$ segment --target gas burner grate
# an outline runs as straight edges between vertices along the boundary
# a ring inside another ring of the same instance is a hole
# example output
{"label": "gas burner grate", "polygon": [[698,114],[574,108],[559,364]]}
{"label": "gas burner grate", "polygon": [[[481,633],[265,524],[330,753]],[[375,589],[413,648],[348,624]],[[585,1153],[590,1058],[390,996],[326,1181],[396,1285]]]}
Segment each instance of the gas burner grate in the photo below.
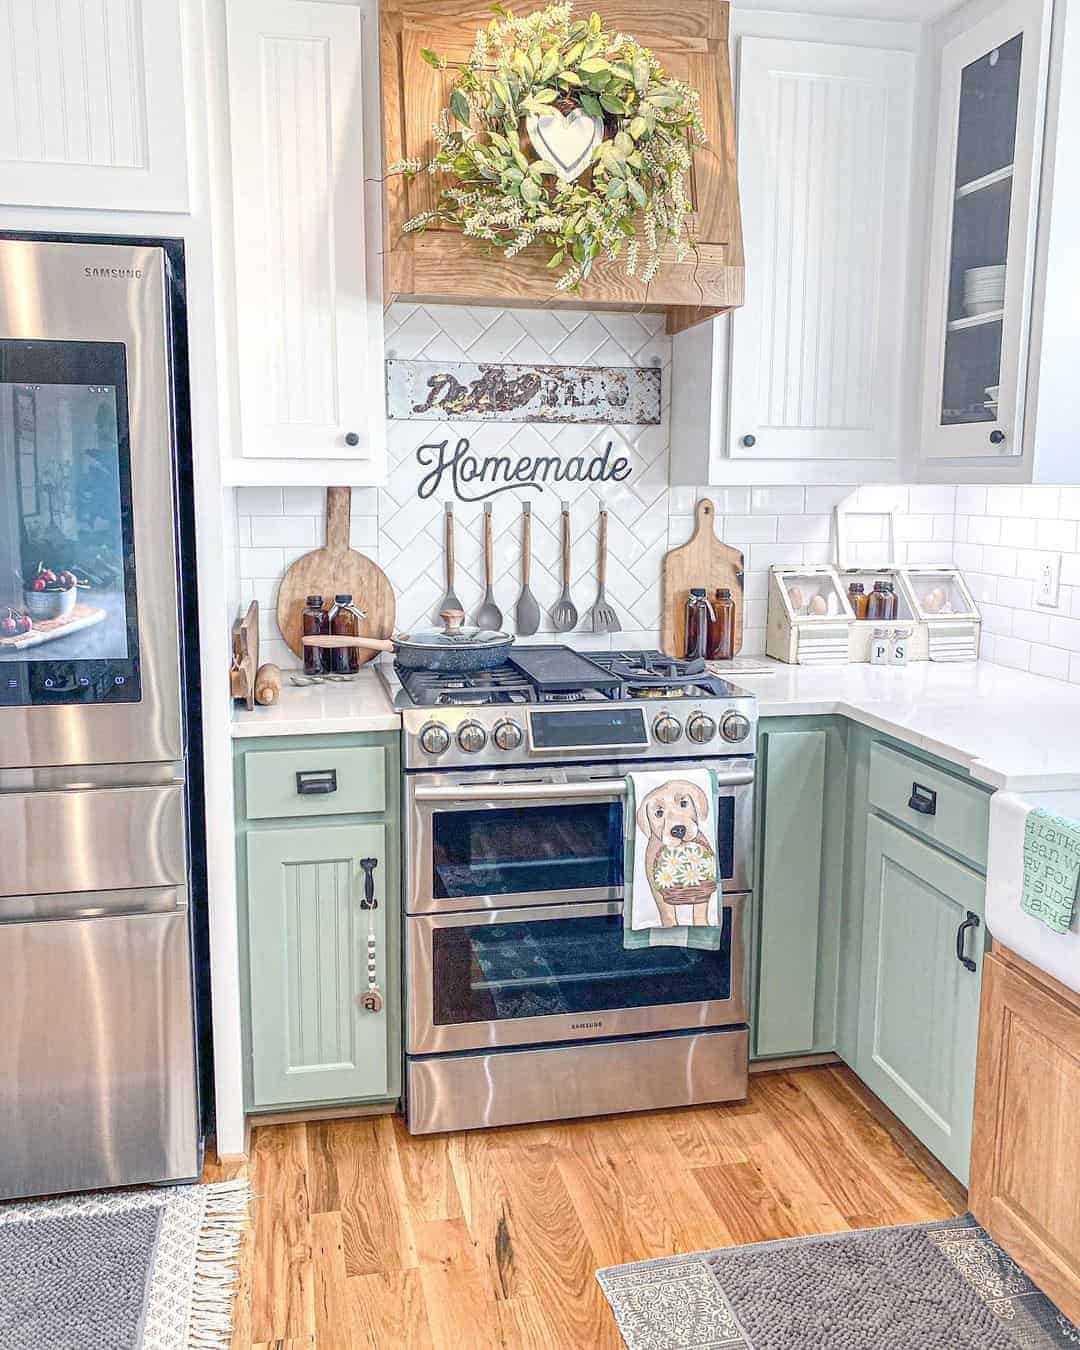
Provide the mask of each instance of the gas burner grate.
{"label": "gas burner grate", "polygon": [[536,701],[535,690],[517,669],[507,664],[489,671],[466,674],[405,670],[395,664],[395,673],[413,704],[420,706],[481,706],[497,704],[522,704]]}

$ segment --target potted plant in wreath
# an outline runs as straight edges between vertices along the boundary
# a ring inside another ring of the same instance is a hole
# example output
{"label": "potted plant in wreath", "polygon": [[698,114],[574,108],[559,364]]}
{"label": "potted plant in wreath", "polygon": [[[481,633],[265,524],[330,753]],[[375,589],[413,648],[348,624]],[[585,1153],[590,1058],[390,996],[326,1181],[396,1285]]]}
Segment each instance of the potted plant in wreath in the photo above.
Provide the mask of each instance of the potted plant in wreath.
{"label": "potted plant in wreath", "polygon": [[[389,173],[445,175],[450,181],[441,191],[436,208],[412,217],[402,228],[411,233],[444,221],[511,257],[534,244],[546,247],[558,291],[577,291],[599,257],[620,261],[628,275],[648,284],[659,267],[662,250],[670,244],[679,262],[692,252],[687,185],[692,153],[706,141],[696,90],[667,74],[654,55],[626,34],[608,32],[598,14],[575,20],[571,4],[559,3],[519,19],[497,5],[491,22],[477,33],[469,57],[458,69],[447,107],[433,128],[437,149],[430,161],[404,160],[390,166]],[[423,58],[437,70],[447,67],[447,59],[425,49]]]}

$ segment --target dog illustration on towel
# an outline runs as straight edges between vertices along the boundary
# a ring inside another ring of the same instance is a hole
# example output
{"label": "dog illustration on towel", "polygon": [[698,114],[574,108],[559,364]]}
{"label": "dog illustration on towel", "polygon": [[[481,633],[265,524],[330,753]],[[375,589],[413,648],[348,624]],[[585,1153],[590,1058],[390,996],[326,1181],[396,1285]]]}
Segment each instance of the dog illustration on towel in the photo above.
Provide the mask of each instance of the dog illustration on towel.
{"label": "dog illustration on towel", "polygon": [[664,928],[676,927],[680,922],[675,906],[688,905],[693,907],[692,926],[707,927],[709,903],[717,890],[717,866],[715,852],[706,827],[711,812],[707,794],[696,784],[676,779],[651,790],[641,802],[636,813],[637,828],[646,838],[646,876]]}

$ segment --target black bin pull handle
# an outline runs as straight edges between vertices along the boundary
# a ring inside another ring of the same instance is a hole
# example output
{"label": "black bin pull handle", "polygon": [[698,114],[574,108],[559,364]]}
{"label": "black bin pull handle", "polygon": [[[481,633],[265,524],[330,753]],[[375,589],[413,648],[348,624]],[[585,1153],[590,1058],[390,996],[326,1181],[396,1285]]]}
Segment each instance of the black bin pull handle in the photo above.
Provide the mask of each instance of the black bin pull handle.
{"label": "black bin pull handle", "polygon": [[909,808],[921,814],[928,816],[936,816],[937,791],[913,781],[911,794],[907,803]]}
{"label": "black bin pull handle", "polygon": [[964,955],[965,935],[968,929],[976,930],[980,927],[980,921],[979,916],[968,910],[965,920],[959,925],[956,936],[956,959],[969,971],[974,973],[977,969],[976,961]]}
{"label": "black bin pull handle", "polygon": [[335,769],[325,769],[323,770],[297,771],[295,775],[296,791],[299,795],[328,795],[337,791],[337,778]]}
{"label": "black bin pull handle", "polygon": [[375,895],[374,873],[378,863],[378,858],[360,858],[359,864],[364,873],[364,894],[359,907],[363,910],[373,910],[378,908],[378,901]]}

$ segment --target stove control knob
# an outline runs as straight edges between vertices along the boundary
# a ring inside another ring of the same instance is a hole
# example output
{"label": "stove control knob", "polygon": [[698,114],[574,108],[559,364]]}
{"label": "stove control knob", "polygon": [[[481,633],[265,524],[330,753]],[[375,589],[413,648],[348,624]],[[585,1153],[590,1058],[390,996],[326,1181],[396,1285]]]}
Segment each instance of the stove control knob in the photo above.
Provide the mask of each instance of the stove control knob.
{"label": "stove control knob", "polygon": [[472,721],[463,723],[459,729],[457,735],[458,744],[462,751],[469,753],[477,753],[483,749],[487,742],[487,733],[480,723]]}
{"label": "stove control knob", "polygon": [[515,750],[521,746],[524,738],[522,728],[515,722],[509,719],[505,719],[498,722],[493,729],[492,738],[495,744],[500,750],[509,751]]}
{"label": "stove control knob", "polygon": [[713,718],[703,713],[695,713],[688,720],[686,730],[689,739],[700,744],[712,740],[717,731],[717,724]]}
{"label": "stove control knob", "polygon": [[679,740],[682,734],[682,728],[680,722],[674,717],[664,712],[656,718],[653,724],[653,733],[657,741],[663,744],[671,744]]}
{"label": "stove control knob", "polygon": [[446,727],[436,722],[424,724],[419,733],[419,742],[422,749],[428,754],[435,756],[441,755],[449,749],[451,742],[451,736]]}
{"label": "stove control knob", "polygon": [[721,723],[721,733],[724,739],[729,742],[736,742],[744,740],[750,732],[751,726],[749,719],[741,713],[731,712],[724,716]]}

